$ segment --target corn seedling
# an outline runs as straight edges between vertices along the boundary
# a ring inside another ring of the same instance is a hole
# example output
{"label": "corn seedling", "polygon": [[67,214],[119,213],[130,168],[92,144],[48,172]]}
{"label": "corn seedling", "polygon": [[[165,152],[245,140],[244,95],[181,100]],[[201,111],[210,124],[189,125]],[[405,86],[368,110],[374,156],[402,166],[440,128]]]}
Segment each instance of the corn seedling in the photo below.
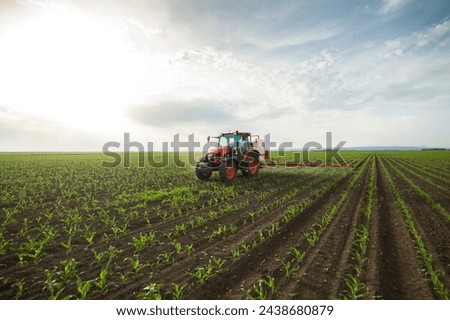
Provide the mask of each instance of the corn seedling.
{"label": "corn seedling", "polygon": [[291,268],[291,262],[289,261],[285,262],[283,261],[281,262],[282,266],[282,270],[284,271],[285,275],[285,277],[289,278],[292,275],[290,274],[294,271]]}
{"label": "corn seedling", "polygon": [[314,229],[309,232],[304,234],[305,237],[307,241],[310,246],[314,246],[318,241],[319,239],[318,232]]}
{"label": "corn seedling", "polygon": [[133,269],[135,277],[136,276],[137,276],[142,268],[144,267],[144,265],[140,263],[139,259],[139,255],[135,255],[134,258],[134,259],[130,257],[126,258],[125,260],[129,261]]}
{"label": "corn seedling", "polygon": [[8,246],[11,241],[9,240],[5,240],[4,237],[0,237],[1,238],[0,243],[0,256],[5,254]]}
{"label": "corn seedling", "polygon": [[84,236],[84,237],[88,244],[88,246],[92,245],[94,243],[94,239],[96,232],[94,231],[87,231]]}
{"label": "corn seedling", "polygon": [[106,266],[102,268],[98,277],[95,281],[95,284],[99,290],[104,291],[106,287],[107,281],[108,270],[108,266]]}
{"label": "corn seedling", "polygon": [[220,270],[223,266],[226,261],[225,259],[221,259],[220,257],[211,256],[212,259],[217,269]]}
{"label": "corn seedling", "polygon": [[112,262],[112,260],[118,256],[119,254],[123,252],[123,250],[117,249],[117,248],[113,246],[109,246],[107,252],[106,252],[108,255],[108,264]]}
{"label": "corn seedling", "polygon": [[63,267],[64,271],[64,275],[63,277],[66,282],[69,278],[76,276],[75,275],[77,274],[76,269],[77,262],[76,261],[74,258],[70,258],[72,259],[64,260],[60,262]]}
{"label": "corn seedling", "polygon": [[153,244],[155,237],[155,232],[149,232],[148,234],[144,234],[140,233],[138,238],[134,237],[133,238],[133,244],[135,252],[136,253],[142,250],[148,245],[153,245]]}
{"label": "corn seedling", "polygon": [[248,245],[249,244],[243,243],[240,245],[243,251],[244,252],[248,252],[250,248],[250,246]]}
{"label": "corn seedling", "polygon": [[193,276],[198,279],[197,280],[199,284],[204,284],[213,274],[213,267],[212,265],[209,265],[205,266],[197,266],[194,273],[189,273],[189,275]]}
{"label": "corn seedling", "polygon": [[228,230],[227,226],[223,224],[219,224],[216,230],[213,230],[213,231],[209,237],[209,241],[211,241],[216,238],[218,237],[225,236],[225,235]]}
{"label": "corn seedling", "polygon": [[83,281],[78,275],[77,277],[77,288],[78,292],[80,295],[79,299],[82,300],[88,299],[87,298],[87,296],[92,286],[92,280],[87,280]]}
{"label": "corn seedling", "polygon": [[254,291],[256,295],[253,295],[251,291],[249,290],[245,290],[244,288],[244,292],[247,300],[266,300],[267,298],[267,293],[262,286],[262,285],[260,282],[259,285],[254,285],[253,290]]}
{"label": "corn seedling", "polygon": [[271,237],[277,232],[279,228],[279,224],[278,223],[274,223],[272,224],[271,224],[268,230],[267,230],[269,238],[270,237]]}
{"label": "corn seedling", "polygon": [[111,227],[111,231],[112,230],[115,237],[117,237],[121,234],[125,234],[128,230],[128,223],[126,223],[121,227],[115,224]]}
{"label": "corn seedling", "polygon": [[171,293],[174,300],[178,300],[182,299],[183,295],[183,293],[184,289],[189,285],[185,284],[180,285],[176,283],[172,283],[171,285],[172,289]]}
{"label": "corn seedling", "polygon": [[[21,229],[18,234],[18,237],[22,238],[26,237],[29,231],[29,223],[28,225],[29,220],[28,218],[24,218],[23,221],[23,225]],[[5,210],[4,208],[3,210]],[[7,220],[7,217],[6,218]]]}
{"label": "corn seedling", "polygon": [[39,230],[44,237],[43,242],[44,243],[49,244],[53,243],[53,242],[57,235],[53,228],[47,225],[41,225],[39,229]]}
{"label": "corn seedling", "polygon": [[12,285],[16,287],[17,287],[17,292],[14,298],[14,299],[18,300],[23,294],[25,287],[25,279],[21,278],[23,279],[17,281],[17,282]]}
{"label": "corn seedling", "polygon": [[231,251],[232,262],[233,261],[237,261],[240,257],[241,254],[239,248],[233,248]]}
{"label": "corn seedling", "polygon": [[50,270],[46,270],[44,271],[46,278],[44,282],[45,288],[49,293],[50,294],[49,299],[51,300],[55,300],[59,298],[61,294],[64,289],[63,285],[55,279],[55,275],[58,275],[55,270],[55,273],[55,274],[51,271]]}
{"label": "corn seedling", "polygon": [[158,264],[162,262],[168,264],[169,264],[175,260],[172,257],[172,253],[168,252],[163,252],[159,254],[157,258]]}
{"label": "corn seedling", "polygon": [[274,295],[276,294],[275,279],[272,277],[268,276],[267,279],[263,279],[262,282],[269,288],[272,295]]}
{"label": "corn seedling", "polygon": [[259,235],[258,233],[259,237],[259,241],[261,242],[264,242],[265,238],[264,234],[262,230],[259,230]]}
{"label": "corn seedling", "polygon": [[185,247],[186,253],[189,257],[191,255],[194,250],[194,245],[192,244],[187,245]]}
{"label": "corn seedling", "polygon": [[127,282],[128,278],[128,277],[126,273],[119,273],[120,278],[121,282],[121,284],[125,284]]}
{"label": "corn seedling", "polygon": [[176,241],[174,241],[173,244],[175,251],[179,256],[182,252],[182,244],[180,242]]}
{"label": "corn seedling", "polygon": [[367,294],[367,292],[366,285],[358,279],[358,277],[351,275],[350,275],[345,279],[345,283],[347,287],[347,289],[343,297],[345,299],[355,300],[364,298]]}
{"label": "corn seedling", "polygon": [[93,253],[95,260],[98,263],[96,264],[101,264],[104,258],[105,254],[105,252],[98,252],[95,250],[93,248],[91,252]]}
{"label": "corn seedling", "polygon": [[304,258],[305,254],[306,253],[303,253],[299,250],[296,248],[292,248],[291,253],[290,253],[294,258],[297,262],[297,263],[301,264]]}
{"label": "corn seedling", "polygon": [[181,223],[183,224],[177,225],[175,227],[175,234],[178,235],[182,234],[185,235],[186,233],[187,225],[185,223]]}
{"label": "corn seedling", "polygon": [[162,300],[162,293],[161,295],[162,284],[156,283],[151,283],[145,287],[142,292],[137,295],[138,299],[149,300]]}
{"label": "corn seedling", "polygon": [[64,243],[64,241],[60,243],[61,245],[66,251],[71,252],[73,246],[72,243],[72,238],[69,237]]}
{"label": "corn seedling", "polygon": [[174,232],[168,232],[165,234],[164,235],[169,241],[171,241],[173,236],[175,235]]}
{"label": "corn seedling", "polygon": [[264,288],[262,280],[259,280],[255,285],[254,283],[252,290],[249,290],[243,289],[247,300],[266,300],[268,295],[268,294],[265,288]]}

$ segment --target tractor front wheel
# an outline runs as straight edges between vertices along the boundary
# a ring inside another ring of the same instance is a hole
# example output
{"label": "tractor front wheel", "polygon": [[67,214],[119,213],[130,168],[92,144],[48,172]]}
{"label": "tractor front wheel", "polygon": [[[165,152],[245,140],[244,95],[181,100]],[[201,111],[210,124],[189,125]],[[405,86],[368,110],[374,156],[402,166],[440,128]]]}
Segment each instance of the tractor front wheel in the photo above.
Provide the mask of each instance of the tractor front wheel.
{"label": "tractor front wheel", "polygon": [[220,167],[219,173],[221,181],[225,183],[229,183],[230,182],[235,178],[237,170],[237,167],[234,161],[226,161],[228,162],[223,162]]}
{"label": "tractor front wheel", "polygon": [[211,177],[212,173],[213,172],[201,172],[198,170],[196,170],[196,174],[197,178],[201,180],[206,181]]}

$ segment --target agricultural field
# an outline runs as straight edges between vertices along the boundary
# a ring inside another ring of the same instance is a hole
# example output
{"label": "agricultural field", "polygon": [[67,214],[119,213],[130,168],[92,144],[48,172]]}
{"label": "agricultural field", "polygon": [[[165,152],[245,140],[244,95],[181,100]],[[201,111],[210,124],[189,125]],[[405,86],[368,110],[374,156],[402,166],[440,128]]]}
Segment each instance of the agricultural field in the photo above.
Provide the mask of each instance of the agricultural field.
{"label": "agricultural field", "polygon": [[118,167],[112,168],[102,167],[103,154],[0,154],[0,299],[449,299],[450,281],[450,151],[380,152],[349,152],[340,152],[351,167],[263,167],[255,178],[238,177],[229,185],[222,184],[216,174],[207,182],[196,179],[193,168],[137,166],[137,159],[132,159],[130,168]]}

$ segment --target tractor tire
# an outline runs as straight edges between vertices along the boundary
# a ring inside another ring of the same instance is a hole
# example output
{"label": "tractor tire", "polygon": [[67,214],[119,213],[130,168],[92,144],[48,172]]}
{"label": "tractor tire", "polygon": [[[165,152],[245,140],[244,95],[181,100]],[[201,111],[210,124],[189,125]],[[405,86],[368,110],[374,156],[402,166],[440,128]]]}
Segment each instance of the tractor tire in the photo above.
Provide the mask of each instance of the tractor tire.
{"label": "tractor tire", "polygon": [[244,176],[251,177],[256,176],[258,172],[261,165],[259,159],[259,155],[255,152],[252,151],[248,154],[247,159],[250,161],[248,165],[248,168],[242,169],[242,172]]}
{"label": "tractor tire", "polygon": [[212,174],[212,172],[201,172],[198,170],[196,170],[196,174],[197,178],[203,181],[208,181]]}
{"label": "tractor tire", "polygon": [[224,162],[223,162],[220,167],[219,171],[219,175],[222,182],[225,183],[229,183],[235,178],[237,171],[237,167],[235,162],[231,160],[228,161]]}

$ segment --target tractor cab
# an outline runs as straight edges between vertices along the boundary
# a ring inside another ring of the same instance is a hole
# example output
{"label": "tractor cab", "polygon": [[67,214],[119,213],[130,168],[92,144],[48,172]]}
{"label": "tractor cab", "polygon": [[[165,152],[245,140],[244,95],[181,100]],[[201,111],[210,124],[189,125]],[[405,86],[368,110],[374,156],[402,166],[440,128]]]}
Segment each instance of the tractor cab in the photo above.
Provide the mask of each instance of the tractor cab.
{"label": "tractor cab", "polygon": [[235,132],[233,133],[224,133],[219,136],[219,140],[218,145],[220,147],[228,147],[235,153],[245,153],[245,152],[250,146],[250,133],[239,132]]}

